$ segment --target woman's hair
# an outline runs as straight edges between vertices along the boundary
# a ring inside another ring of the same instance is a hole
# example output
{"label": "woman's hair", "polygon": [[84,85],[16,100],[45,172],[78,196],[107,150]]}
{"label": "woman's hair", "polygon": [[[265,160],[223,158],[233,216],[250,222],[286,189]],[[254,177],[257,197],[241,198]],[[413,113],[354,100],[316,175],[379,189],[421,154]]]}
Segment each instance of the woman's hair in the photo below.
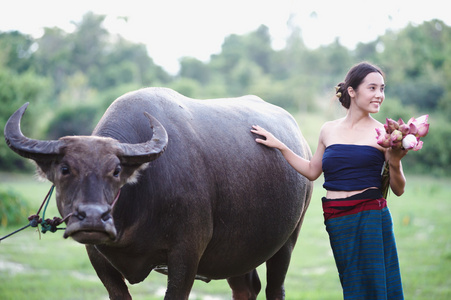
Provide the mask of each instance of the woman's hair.
{"label": "woman's hair", "polygon": [[347,74],[345,78],[345,81],[340,83],[335,87],[336,91],[336,95],[344,108],[349,109],[351,101],[350,96],[348,92],[348,87],[352,87],[356,92],[359,85],[360,85],[366,76],[370,73],[376,72],[380,74],[385,77],[384,73],[382,72],[380,68],[376,66],[366,62],[362,62],[352,67]]}

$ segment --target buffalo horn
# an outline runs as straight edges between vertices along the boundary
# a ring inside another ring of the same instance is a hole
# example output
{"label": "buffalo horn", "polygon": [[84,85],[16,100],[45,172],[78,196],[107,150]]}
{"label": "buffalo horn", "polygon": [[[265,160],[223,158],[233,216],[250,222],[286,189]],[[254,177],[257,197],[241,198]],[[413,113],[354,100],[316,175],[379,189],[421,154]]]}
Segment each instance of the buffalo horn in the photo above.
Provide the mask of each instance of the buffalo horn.
{"label": "buffalo horn", "polygon": [[57,140],[45,141],[36,140],[25,137],[22,133],[20,127],[20,121],[30,103],[26,103],[21,107],[10,117],[5,126],[4,133],[7,145],[15,152],[24,157],[38,161],[50,160],[60,153],[59,152],[61,142]]}
{"label": "buffalo horn", "polygon": [[168,136],[166,131],[162,124],[155,118],[146,112],[144,112],[145,116],[149,119],[151,128],[153,129],[153,134],[151,140],[144,143],[135,144],[121,143],[120,146],[123,152],[121,156],[123,163],[130,164],[141,164],[152,161],[158,158],[165,151],[168,141]]}

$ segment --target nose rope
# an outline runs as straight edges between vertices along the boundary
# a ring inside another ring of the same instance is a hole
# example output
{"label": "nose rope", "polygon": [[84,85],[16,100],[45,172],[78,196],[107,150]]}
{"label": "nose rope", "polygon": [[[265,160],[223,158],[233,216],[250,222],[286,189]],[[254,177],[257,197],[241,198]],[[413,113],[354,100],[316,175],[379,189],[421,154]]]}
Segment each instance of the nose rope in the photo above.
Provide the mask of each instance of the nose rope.
{"label": "nose rope", "polygon": [[[51,197],[54,189],[54,185],[52,185],[49,191],[43,201],[36,214],[28,216],[29,223],[19,229],[14,231],[6,236],[0,238],[0,242],[5,239],[29,227],[36,227],[41,226],[40,232],[45,233],[49,231],[53,233],[59,230],[63,230],[66,228],[56,228],[63,223],[73,215],[73,213],[69,213],[68,215],[63,218],[55,217],[52,219],[45,219],[44,221],[46,211]],[[111,205],[111,209],[113,209],[120,195],[120,188],[117,194]],[[43,217],[38,216],[43,208]]]}
{"label": "nose rope", "polygon": [[[68,215],[63,219],[56,217],[52,219],[46,219],[44,220],[49,201],[52,195],[54,189],[54,185],[52,185],[36,214],[28,216],[29,224],[3,237],[0,240],[1,241],[29,227],[36,227],[41,226],[40,232],[45,233],[49,231],[53,233],[59,230],[66,229],[64,228],[56,228],[61,224],[69,218],[72,214],[72,213]],[[43,208],[43,219],[39,215]],[[38,230],[39,232],[39,227]]]}
{"label": "nose rope", "polygon": [[119,189],[117,194],[114,200],[111,205],[111,209],[112,211],[120,195],[121,191],[121,189]]}

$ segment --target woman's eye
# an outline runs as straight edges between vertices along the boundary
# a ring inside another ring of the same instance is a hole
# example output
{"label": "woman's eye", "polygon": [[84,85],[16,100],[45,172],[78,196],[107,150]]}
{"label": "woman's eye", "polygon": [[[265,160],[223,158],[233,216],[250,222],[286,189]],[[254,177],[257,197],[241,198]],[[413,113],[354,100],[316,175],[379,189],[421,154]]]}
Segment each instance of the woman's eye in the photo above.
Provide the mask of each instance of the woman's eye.
{"label": "woman's eye", "polygon": [[70,174],[70,170],[68,166],[62,166],[61,169],[61,174],[64,175],[68,175]]}
{"label": "woman's eye", "polygon": [[117,166],[114,171],[113,174],[114,177],[118,177],[121,171],[121,166]]}

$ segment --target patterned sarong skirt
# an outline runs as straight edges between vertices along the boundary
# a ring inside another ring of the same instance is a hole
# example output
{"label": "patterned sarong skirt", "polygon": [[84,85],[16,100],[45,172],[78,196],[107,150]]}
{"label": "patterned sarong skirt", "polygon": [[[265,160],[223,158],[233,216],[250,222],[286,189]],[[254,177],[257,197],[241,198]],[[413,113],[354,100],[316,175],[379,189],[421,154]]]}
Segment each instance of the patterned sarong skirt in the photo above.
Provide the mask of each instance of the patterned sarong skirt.
{"label": "patterned sarong skirt", "polygon": [[325,222],[343,290],[344,299],[369,300],[385,300],[403,299],[403,291],[391,216],[385,200],[378,189],[371,189],[345,199],[322,199]]}

